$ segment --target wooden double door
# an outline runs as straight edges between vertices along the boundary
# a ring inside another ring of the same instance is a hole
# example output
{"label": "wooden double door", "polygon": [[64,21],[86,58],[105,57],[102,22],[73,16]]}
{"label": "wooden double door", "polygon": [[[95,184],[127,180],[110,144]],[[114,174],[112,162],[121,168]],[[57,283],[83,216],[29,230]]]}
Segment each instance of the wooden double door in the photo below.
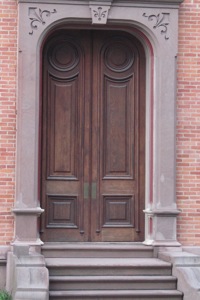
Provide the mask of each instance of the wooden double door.
{"label": "wooden double door", "polygon": [[41,237],[43,241],[55,242],[78,241],[142,241],[144,237],[144,219],[145,151],[145,57],[143,48],[139,41],[131,35],[122,31],[81,30],[58,30],[47,41],[43,51],[43,86],[42,103],[41,198],[42,206],[45,210],[41,220]]}

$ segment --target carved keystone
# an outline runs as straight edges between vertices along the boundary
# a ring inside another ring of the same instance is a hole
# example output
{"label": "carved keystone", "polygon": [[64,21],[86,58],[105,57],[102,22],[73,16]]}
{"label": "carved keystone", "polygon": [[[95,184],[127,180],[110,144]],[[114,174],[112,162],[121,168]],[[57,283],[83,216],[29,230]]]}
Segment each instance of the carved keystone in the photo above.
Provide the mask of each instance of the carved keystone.
{"label": "carved keystone", "polygon": [[91,10],[92,20],[92,24],[105,24],[107,23],[108,13],[110,9],[112,1],[109,1],[106,0],[102,1],[90,1],[89,6]]}

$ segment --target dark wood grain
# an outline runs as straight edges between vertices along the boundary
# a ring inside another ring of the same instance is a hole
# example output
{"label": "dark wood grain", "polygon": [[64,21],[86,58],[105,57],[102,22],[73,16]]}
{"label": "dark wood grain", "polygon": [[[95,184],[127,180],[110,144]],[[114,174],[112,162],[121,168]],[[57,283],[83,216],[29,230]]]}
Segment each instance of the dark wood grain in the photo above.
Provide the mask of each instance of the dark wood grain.
{"label": "dark wood grain", "polygon": [[42,111],[42,165],[41,184],[42,190],[41,197],[42,207],[46,209],[41,221],[41,237],[45,241],[142,241],[144,237],[144,216],[143,212],[145,193],[145,56],[143,48],[136,38],[127,33],[117,31],[61,30],[54,33],[47,41],[43,53],[43,88]]}

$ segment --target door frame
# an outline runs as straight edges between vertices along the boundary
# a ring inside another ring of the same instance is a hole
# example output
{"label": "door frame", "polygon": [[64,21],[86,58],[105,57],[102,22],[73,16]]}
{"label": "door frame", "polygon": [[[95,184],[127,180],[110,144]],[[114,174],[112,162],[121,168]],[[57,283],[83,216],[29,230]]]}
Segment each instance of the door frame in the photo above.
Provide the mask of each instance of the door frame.
{"label": "door frame", "polygon": [[[38,216],[44,211],[40,208],[38,171],[39,161],[39,148],[40,132],[39,127],[40,113],[41,81],[40,77],[41,69],[41,50],[46,38],[53,28],[64,25],[70,28],[76,28],[77,26],[94,28],[100,26],[105,30],[119,28],[132,34],[142,42],[146,55],[146,159],[145,222],[145,244],[160,246],[175,246],[180,245],[177,241],[176,219],[179,212],[176,205],[175,186],[176,175],[175,170],[175,136],[176,112],[175,108],[176,92],[176,62],[178,38],[178,8],[181,0],[168,1],[164,0],[159,0],[150,4],[142,1],[128,1],[114,2],[105,0],[109,7],[107,24],[101,25],[92,24],[91,6],[95,3],[81,0],[73,2],[69,0],[52,2],[47,0],[33,3],[26,0],[19,0],[19,30],[18,81],[18,105],[17,145],[16,200],[13,211],[15,218],[15,236],[13,244],[42,245],[38,228]],[[96,4],[102,5],[102,1],[95,1]],[[29,224],[28,228],[23,224]]]}

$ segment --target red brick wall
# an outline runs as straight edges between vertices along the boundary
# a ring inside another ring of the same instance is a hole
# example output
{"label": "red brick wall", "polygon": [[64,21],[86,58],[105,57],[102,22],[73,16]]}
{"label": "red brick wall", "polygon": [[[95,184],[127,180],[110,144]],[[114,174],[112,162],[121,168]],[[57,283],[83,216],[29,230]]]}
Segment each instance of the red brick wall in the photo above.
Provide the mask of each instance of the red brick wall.
{"label": "red brick wall", "polygon": [[185,245],[200,245],[200,0],[185,0],[180,9],[179,20],[179,44],[178,67],[178,87],[177,110],[177,194],[178,208],[183,210],[178,219],[178,238],[181,243]]}
{"label": "red brick wall", "polygon": [[[177,116],[177,196],[178,208],[182,210],[178,220],[178,238],[181,243],[185,245],[200,245],[200,0],[185,0],[180,8],[179,31],[178,79]],[[16,99],[16,74],[17,52],[17,0],[1,0],[0,3],[0,245],[9,244],[13,237],[13,219],[11,212],[14,200],[15,186],[15,157]]]}
{"label": "red brick wall", "polygon": [[14,201],[15,185],[15,162],[16,128],[16,82],[17,40],[17,0],[1,0],[0,3],[0,245],[4,245],[9,244],[13,237],[13,217],[11,214],[11,210]]}

